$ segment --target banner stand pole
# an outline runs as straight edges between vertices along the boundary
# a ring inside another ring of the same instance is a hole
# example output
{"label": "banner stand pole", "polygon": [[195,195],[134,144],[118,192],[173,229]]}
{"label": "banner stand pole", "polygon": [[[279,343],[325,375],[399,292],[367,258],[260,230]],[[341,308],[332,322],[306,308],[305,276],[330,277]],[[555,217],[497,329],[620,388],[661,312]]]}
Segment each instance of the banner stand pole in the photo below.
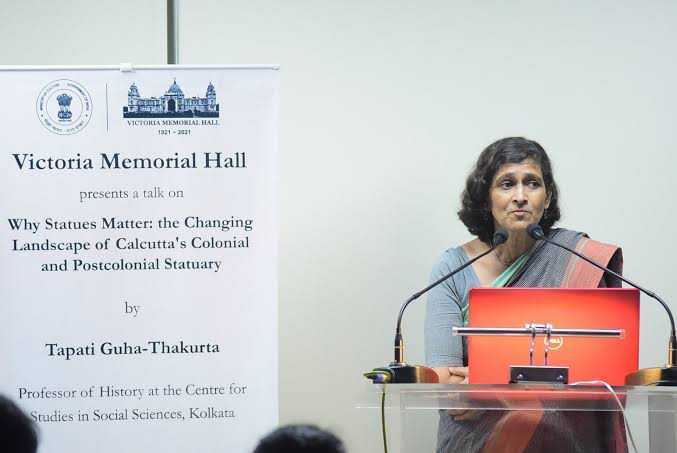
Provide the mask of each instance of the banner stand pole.
{"label": "banner stand pole", "polygon": [[179,0],[167,0],[167,64],[178,64],[178,18]]}

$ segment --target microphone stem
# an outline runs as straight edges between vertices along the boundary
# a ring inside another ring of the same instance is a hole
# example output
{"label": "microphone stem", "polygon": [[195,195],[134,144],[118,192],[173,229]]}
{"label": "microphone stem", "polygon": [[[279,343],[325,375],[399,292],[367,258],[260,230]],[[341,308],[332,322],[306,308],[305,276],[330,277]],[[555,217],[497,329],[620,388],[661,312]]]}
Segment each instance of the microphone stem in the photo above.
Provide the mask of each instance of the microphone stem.
{"label": "microphone stem", "polygon": [[612,275],[622,281],[634,287],[660,303],[668,314],[671,327],[671,333],[669,343],[668,366],[673,367],[671,366],[677,365],[677,337],[675,333],[675,323],[673,315],[667,304],[656,294],[644,288],[615,272],[596,263],[590,259],[574,250],[564,245],[549,239],[543,235],[539,238],[546,242],[564,249],[568,251],[601,270]]}
{"label": "microphone stem", "polygon": [[400,364],[404,363],[404,345],[401,330],[401,324],[404,312],[407,306],[412,302],[433,288],[472,264],[476,261],[492,252],[497,247],[494,244],[491,248],[463,264],[463,265],[455,269],[416,293],[409,297],[402,305],[398,315],[396,327],[396,332],[394,344],[394,364]]}

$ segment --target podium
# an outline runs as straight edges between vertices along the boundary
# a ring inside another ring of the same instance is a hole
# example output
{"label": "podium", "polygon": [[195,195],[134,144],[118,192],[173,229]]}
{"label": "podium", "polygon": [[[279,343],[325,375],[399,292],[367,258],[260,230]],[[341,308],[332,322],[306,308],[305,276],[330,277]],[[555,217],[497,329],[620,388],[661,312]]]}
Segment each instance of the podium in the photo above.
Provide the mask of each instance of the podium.
{"label": "podium", "polygon": [[[603,420],[624,420],[619,402],[625,411],[625,423],[618,424],[626,432],[618,431],[619,435],[627,440],[627,452],[635,452],[627,434],[630,430],[637,452],[677,452],[677,389],[673,387],[614,387],[618,400],[605,386],[589,386],[550,384],[460,385],[428,384],[388,384],[384,385],[370,385],[363,395],[359,408],[369,416],[370,436],[375,436],[368,442],[371,447],[379,446],[383,452],[381,426],[381,399],[385,392],[385,419],[389,453],[447,452],[443,449],[437,451],[440,417],[452,417],[448,411],[477,411],[469,414],[476,420],[501,417],[510,413],[528,416],[539,413],[552,417],[586,416]],[[464,422],[465,428],[472,427],[475,421]]]}

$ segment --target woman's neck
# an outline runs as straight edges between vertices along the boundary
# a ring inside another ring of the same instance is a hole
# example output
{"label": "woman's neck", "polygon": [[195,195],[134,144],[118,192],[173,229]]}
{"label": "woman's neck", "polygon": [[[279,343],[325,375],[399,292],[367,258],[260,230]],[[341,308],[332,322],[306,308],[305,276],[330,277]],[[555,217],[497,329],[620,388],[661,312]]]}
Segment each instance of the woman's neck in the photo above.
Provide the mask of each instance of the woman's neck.
{"label": "woman's neck", "polygon": [[525,231],[511,231],[507,242],[497,247],[494,252],[498,261],[506,267],[510,266],[516,259],[531,248],[535,242]]}

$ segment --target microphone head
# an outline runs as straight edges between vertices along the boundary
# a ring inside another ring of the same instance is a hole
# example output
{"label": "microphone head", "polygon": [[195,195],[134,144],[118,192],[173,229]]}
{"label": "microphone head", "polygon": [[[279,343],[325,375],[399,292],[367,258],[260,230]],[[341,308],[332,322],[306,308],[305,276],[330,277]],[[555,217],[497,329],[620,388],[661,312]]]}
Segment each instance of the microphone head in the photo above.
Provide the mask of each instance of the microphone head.
{"label": "microphone head", "polygon": [[504,243],[507,241],[509,235],[507,231],[503,229],[497,229],[494,233],[492,240],[492,246],[495,247]]}
{"label": "microphone head", "polygon": [[542,239],[545,235],[540,225],[536,224],[532,224],[528,226],[526,230],[530,237],[537,240]]}

